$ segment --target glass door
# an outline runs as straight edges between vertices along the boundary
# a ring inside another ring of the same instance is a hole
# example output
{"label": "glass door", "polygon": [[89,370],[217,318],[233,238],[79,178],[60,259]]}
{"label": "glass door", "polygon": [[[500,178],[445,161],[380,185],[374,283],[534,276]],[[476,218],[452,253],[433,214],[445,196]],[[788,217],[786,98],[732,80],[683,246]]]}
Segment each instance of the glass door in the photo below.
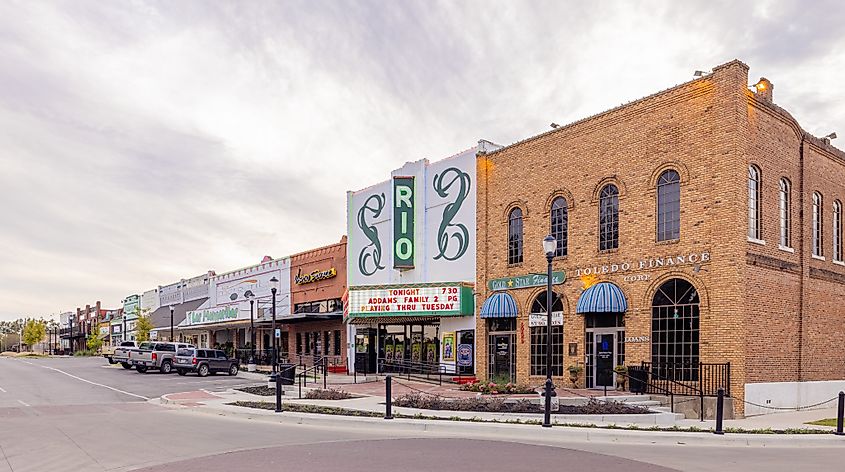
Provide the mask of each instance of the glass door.
{"label": "glass door", "polygon": [[613,369],[616,356],[616,331],[608,332],[596,331],[594,335],[594,371],[595,387],[600,388],[606,387],[611,388],[615,388],[615,374]]}

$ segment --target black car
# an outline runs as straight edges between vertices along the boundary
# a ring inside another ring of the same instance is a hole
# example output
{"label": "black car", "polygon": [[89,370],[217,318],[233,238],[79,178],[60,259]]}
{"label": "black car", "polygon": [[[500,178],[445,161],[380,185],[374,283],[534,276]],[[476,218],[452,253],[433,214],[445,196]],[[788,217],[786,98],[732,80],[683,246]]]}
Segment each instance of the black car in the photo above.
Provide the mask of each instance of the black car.
{"label": "black car", "polygon": [[185,375],[190,372],[195,372],[201,377],[220,372],[233,376],[238,374],[239,370],[239,363],[238,359],[228,357],[224,351],[212,349],[192,348],[182,348],[177,351],[174,368],[179,375]]}

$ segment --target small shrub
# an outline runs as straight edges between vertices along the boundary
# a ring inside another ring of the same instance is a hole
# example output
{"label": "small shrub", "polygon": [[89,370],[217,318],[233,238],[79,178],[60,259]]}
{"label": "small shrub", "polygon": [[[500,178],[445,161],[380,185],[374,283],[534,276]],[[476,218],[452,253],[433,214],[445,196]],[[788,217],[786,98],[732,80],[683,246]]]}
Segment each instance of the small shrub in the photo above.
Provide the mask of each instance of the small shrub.
{"label": "small shrub", "polygon": [[[502,398],[479,397],[471,398],[450,399],[419,393],[409,393],[397,397],[393,400],[393,404],[398,407],[435,410],[488,412],[525,413],[540,413],[544,412],[544,406],[524,399],[513,402],[507,402]],[[591,399],[586,404],[573,406],[561,405],[555,413],[572,414],[645,414],[650,412],[646,408],[610,401],[598,401]]]}
{"label": "small shrub", "polygon": [[98,355],[96,351],[85,349],[87,350],[80,350],[74,351],[74,356],[79,357],[83,357],[96,356]]}
{"label": "small shrub", "polygon": [[354,397],[349,393],[339,389],[330,388],[325,390],[321,389],[316,389],[308,391],[305,396],[306,399],[335,400],[341,400],[348,399]]}
{"label": "small shrub", "polygon": [[238,388],[236,390],[255,395],[262,396],[275,396],[275,389],[272,389],[265,385],[262,386],[253,386]]}
{"label": "small shrub", "polygon": [[459,388],[464,391],[478,392],[484,394],[532,394],[536,393],[536,389],[533,387],[511,383],[483,382],[477,381],[472,383],[464,384]]}

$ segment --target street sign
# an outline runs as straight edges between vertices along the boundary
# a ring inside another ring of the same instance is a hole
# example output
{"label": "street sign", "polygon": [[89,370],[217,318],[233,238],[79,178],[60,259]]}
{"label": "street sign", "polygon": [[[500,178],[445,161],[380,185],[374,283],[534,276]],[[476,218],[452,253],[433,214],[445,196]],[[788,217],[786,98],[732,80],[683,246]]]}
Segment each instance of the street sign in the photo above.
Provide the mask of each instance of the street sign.
{"label": "street sign", "polygon": [[281,338],[281,329],[277,328],[275,331],[275,337],[277,338]]}

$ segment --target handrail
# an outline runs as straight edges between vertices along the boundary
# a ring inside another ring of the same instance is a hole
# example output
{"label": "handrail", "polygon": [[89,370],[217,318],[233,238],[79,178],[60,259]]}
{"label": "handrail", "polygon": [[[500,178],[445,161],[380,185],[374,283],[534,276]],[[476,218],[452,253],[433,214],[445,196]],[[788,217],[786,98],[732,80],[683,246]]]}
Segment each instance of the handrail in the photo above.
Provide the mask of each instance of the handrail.
{"label": "handrail", "polygon": [[[656,385],[652,385],[655,388],[659,390],[663,390],[662,394],[670,396],[670,411],[674,414],[674,392]],[[636,379],[632,377],[625,372],[614,371],[617,375],[621,375],[625,377],[629,380],[629,385],[631,385],[630,381],[635,380],[638,382],[642,382],[644,380],[638,378]],[[645,382],[646,386],[651,385],[648,378],[646,378]],[[608,371],[613,369],[607,369]]]}
{"label": "handrail", "polygon": [[[457,367],[450,364],[422,362],[405,359],[391,359],[377,358],[377,366],[381,368],[377,369],[378,374],[406,374],[409,381],[412,375],[417,376],[422,380],[421,376],[425,376],[424,380],[431,382],[435,380],[431,377],[436,375],[436,381],[441,386],[443,382],[444,373],[448,379],[451,374],[459,380],[464,376]],[[446,370],[454,366],[454,372]],[[386,372],[390,370],[393,372]]]}

